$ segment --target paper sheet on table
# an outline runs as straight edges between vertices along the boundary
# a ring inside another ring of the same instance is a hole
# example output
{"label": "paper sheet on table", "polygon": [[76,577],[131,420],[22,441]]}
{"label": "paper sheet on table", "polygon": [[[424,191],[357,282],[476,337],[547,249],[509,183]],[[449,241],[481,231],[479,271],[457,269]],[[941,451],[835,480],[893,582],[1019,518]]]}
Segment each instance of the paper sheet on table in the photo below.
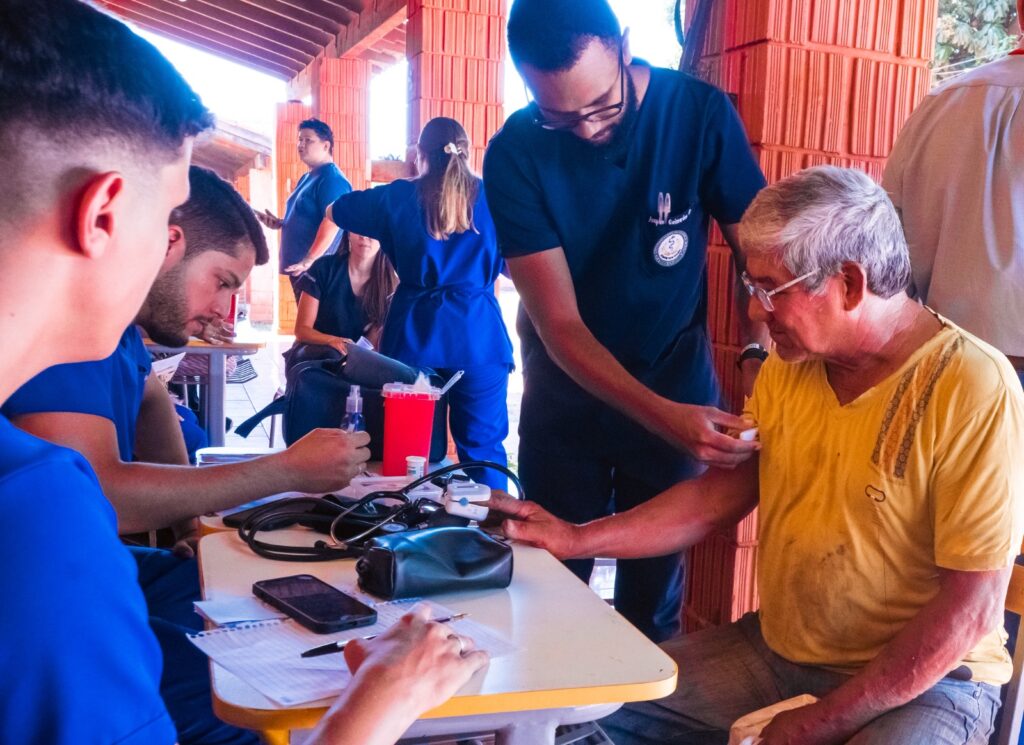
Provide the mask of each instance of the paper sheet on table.
{"label": "paper sheet on table", "polygon": [[[189,639],[215,662],[237,676],[271,700],[281,705],[300,705],[337,695],[348,683],[350,676],[341,653],[302,659],[301,652],[327,643],[382,633],[417,603],[410,601],[375,604],[379,619],[376,624],[331,634],[315,634],[291,620],[270,620],[221,628],[190,635]],[[488,652],[493,659],[515,651],[516,647],[492,629],[466,618],[451,623],[452,630],[474,640],[478,648]],[[447,608],[428,601],[433,617],[438,618],[454,614]]]}
{"label": "paper sheet on table", "polygon": [[169,384],[186,353],[183,352],[166,358],[153,360],[152,365],[152,371],[164,386]]}
{"label": "paper sheet on table", "polygon": [[285,619],[286,615],[254,597],[225,596],[214,599],[194,602],[195,609],[198,614],[209,621],[219,626],[230,624],[278,619]]}

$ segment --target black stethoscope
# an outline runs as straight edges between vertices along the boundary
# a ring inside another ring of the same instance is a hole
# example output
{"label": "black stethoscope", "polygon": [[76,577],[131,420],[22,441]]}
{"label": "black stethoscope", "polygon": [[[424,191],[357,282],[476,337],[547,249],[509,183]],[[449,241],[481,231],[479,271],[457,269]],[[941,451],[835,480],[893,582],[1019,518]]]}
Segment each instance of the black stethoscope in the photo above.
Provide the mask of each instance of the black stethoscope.
{"label": "black stethoscope", "polygon": [[[362,555],[366,541],[377,533],[398,532],[425,525],[466,525],[467,519],[447,515],[444,506],[428,498],[412,499],[409,494],[422,485],[447,477],[445,485],[456,472],[472,468],[485,468],[502,473],[515,485],[520,499],[525,498],[522,486],[517,476],[506,467],[489,461],[471,461],[441,468],[412,482],[400,489],[375,491],[353,502],[342,502],[332,495],[325,497],[302,497],[272,502],[255,511],[238,529],[238,534],[254,553],[264,558],[286,561],[314,562],[357,557]],[[259,533],[298,524],[327,534],[327,540],[318,540],[311,546],[294,546],[270,543],[257,539]]]}

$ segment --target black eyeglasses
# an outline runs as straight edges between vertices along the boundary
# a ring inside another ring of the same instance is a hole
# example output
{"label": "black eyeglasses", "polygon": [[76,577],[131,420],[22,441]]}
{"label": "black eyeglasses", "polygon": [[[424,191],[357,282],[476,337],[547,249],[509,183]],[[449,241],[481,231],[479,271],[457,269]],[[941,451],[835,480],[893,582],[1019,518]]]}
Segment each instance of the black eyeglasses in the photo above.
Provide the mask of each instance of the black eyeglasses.
{"label": "black eyeglasses", "polygon": [[619,54],[619,68],[618,72],[620,92],[620,99],[618,103],[596,109],[586,114],[564,118],[547,119],[541,115],[541,108],[532,98],[528,87],[525,91],[531,106],[534,123],[546,130],[557,131],[567,131],[575,128],[584,122],[600,122],[609,120],[617,116],[624,109],[626,102],[626,71],[621,48]]}

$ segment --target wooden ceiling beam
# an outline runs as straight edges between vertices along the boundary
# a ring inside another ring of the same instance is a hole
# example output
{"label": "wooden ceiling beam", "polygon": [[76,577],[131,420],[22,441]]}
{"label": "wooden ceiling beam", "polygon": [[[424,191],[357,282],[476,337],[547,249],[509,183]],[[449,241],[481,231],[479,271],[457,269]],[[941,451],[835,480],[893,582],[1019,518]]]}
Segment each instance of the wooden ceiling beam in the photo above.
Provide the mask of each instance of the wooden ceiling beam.
{"label": "wooden ceiling beam", "polygon": [[274,2],[256,3],[249,0],[189,0],[189,4],[193,3],[204,6],[211,6],[238,17],[247,18],[268,27],[277,29],[295,36],[308,39],[320,46],[327,46],[339,29],[335,24],[331,23],[329,28],[325,28],[321,19],[309,18],[297,13],[282,14],[263,6],[274,6],[281,9],[280,3]]}
{"label": "wooden ceiling beam", "polygon": [[[239,45],[245,45],[253,50],[258,50],[279,56],[283,59],[308,64],[319,51],[314,44],[311,52],[283,45],[250,33],[232,25],[192,13],[182,12],[180,3],[161,3],[161,0],[107,0],[110,7],[132,10],[140,14],[168,24],[180,27],[184,32],[191,32],[224,43],[232,41]],[[167,4],[173,5],[171,10],[165,9]]]}
{"label": "wooden ceiling beam", "polygon": [[325,0],[331,4],[341,6],[357,14],[362,12],[366,6],[365,0]]}
{"label": "wooden ceiling beam", "polygon": [[[329,35],[321,33],[316,35],[325,39],[320,43],[308,37],[294,34],[280,26],[269,26],[253,18],[238,15],[201,0],[194,0],[184,3],[174,0],[132,0],[133,5],[146,6],[180,18],[186,23],[202,25],[222,32],[236,30],[244,34],[246,39],[254,43],[263,40],[313,56],[321,52],[330,39]],[[317,32],[312,29],[307,29],[310,36]],[[291,24],[300,29],[305,28],[298,24]]]}
{"label": "wooden ceiling beam", "polygon": [[406,46],[404,42],[399,42],[391,40],[386,37],[385,38],[376,43],[372,48],[373,50],[405,57],[406,51]]}
{"label": "wooden ceiling beam", "polygon": [[282,10],[276,11],[283,14],[291,12],[289,6],[334,22],[341,25],[347,25],[357,18],[358,13],[340,5],[324,0],[274,0],[273,4],[279,6],[285,6]]}
{"label": "wooden ceiling beam", "polygon": [[362,52],[359,56],[365,60],[378,63],[385,66],[389,66],[404,58],[404,54],[398,56],[379,51],[375,49],[370,49]]}
{"label": "wooden ceiling beam", "polygon": [[332,36],[336,35],[347,22],[336,21],[289,4],[281,0],[213,0],[220,5],[225,6],[238,5],[242,7],[235,12],[246,13],[245,8],[254,7],[280,17],[286,18],[311,28],[319,30]]}
{"label": "wooden ceiling beam", "polygon": [[199,49],[219,55],[253,67],[285,80],[292,78],[302,67],[293,62],[287,64],[252,53],[183,31],[180,27],[151,19],[133,11],[113,8],[114,0],[106,0],[106,5],[122,17],[144,28]]}

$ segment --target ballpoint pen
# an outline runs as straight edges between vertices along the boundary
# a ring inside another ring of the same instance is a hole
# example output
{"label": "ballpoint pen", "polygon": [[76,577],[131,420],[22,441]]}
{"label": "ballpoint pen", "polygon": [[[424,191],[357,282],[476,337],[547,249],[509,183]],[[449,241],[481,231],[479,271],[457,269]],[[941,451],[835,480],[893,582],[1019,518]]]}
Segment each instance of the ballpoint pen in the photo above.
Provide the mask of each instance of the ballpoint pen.
{"label": "ballpoint pen", "polygon": [[[301,653],[301,658],[307,658],[325,655],[343,651],[345,647],[352,639],[348,639],[330,643],[307,650]],[[460,613],[438,619],[430,619],[434,622],[439,623],[446,623],[462,619],[468,616],[468,613]],[[379,634],[367,635],[369,636],[357,637],[363,640],[368,640],[376,638]]]}

